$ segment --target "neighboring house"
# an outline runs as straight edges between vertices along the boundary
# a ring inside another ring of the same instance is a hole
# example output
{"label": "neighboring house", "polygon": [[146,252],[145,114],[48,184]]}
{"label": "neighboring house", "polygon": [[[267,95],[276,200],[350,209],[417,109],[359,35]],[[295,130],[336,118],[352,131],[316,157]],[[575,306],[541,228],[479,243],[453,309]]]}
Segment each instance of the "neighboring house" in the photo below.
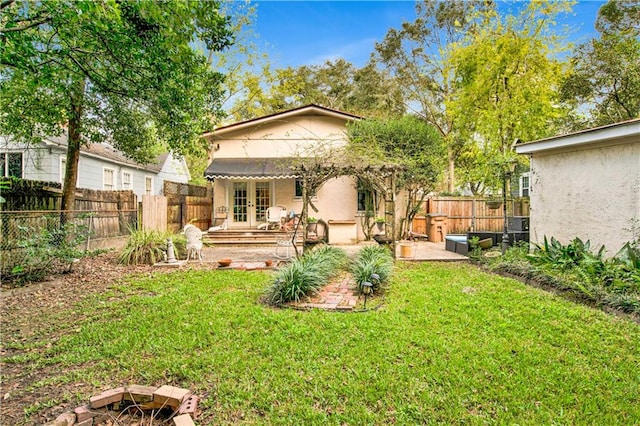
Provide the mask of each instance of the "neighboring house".
{"label": "neighboring house", "polygon": [[[184,159],[177,159],[168,153],[158,156],[154,162],[149,164],[141,164],[127,158],[124,154],[105,143],[94,143],[82,147],[78,167],[77,187],[98,190],[132,190],[139,198],[143,195],[161,195],[165,180],[187,184],[190,178],[188,168]],[[5,137],[0,137],[0,176],[13,176],[31,180],[54,182],[63,182],[66,163],[67,146],[66,137],[56,137],[46,138],[41,144],[27,145],[13,141]]]}
{"label": "neighboring house", "polygon": [[[302,209],[302,188],[299,176],[289,168],[296,158],[309,157],[324,152],[326,147],[344,146],[347,142],[346,124],[361,117],[315,105],[309,105],[287,111],[225,126],[205,135],[210,144],[212,161],[205,172],[205,177],[214,182],[214,208],[227,207],[229,212],[228,228],[254,228],[266,221],[266,209],[271,206],[284,206],[289,211],[300,213]],[[309,215],[336,223],[353,223],[353,237],[356,238],[356,228],[359,224],[358,217],[363,213],[365,200],[368,194],[358,188],[357,177],[345,176],[329,180],[319,189],[312,200],[319,212],[309,211]]]}
{"label": "neighboring house", "polygon": [[530,237],[532,242],[542,242],[545,236],[549,238],[554,237],[565,245],[574,238],[589,239],[595,249],[605,244],[608,256],[613,256],[626,242],[638,237],[640,221],[640,119],[628,121],[556,137],[516,145],[515,149],[518,154],[529,155],[531,163],[530,182]]}

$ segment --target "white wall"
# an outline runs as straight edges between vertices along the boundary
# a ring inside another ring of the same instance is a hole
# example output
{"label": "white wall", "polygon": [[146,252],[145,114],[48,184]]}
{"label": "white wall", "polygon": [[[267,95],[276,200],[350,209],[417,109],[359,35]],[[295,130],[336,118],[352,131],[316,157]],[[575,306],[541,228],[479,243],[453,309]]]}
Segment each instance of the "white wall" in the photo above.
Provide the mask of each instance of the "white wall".
{"label": "white wall", "polygon": [[633,219],[640,220],[640,137],[622,144],[610,146],[567,150],[535,154],[531,159],[531,201],[530,238],[532,242],[543,242],[544,236],[553,237],[565,244],[576,237],[591,240],[591,248],[606,245],[608,256],[613,256],[625,242],[632,240],[631,223]]}

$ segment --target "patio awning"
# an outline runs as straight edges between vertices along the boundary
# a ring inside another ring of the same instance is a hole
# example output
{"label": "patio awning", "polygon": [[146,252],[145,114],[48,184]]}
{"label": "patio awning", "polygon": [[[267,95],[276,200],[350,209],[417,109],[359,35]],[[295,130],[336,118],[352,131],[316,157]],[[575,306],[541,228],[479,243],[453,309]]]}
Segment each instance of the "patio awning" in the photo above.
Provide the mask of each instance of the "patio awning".
{"label": "patio awning", "polygon": [[208,166],[204,173],[205,177],[210,180],[219,179],[282,179],[299,177],[299,174],[294,172],[291,167],[294,159],[282,158],[222,158],[220,159],[214,159],[212,163]]}

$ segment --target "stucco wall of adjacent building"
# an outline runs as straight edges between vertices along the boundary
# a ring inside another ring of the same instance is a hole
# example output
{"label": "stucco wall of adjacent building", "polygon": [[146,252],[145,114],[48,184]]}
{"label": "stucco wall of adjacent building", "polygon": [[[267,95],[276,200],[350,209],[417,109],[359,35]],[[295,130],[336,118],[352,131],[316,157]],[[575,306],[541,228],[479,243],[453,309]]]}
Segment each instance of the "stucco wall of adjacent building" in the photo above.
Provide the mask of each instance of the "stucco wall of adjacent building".
{"label": "stucco wall of adjacent building", "polygon": [[565,244],[577,237],[585,240],[590,239],[592,247],[606,246],[608,256],[613,256],[626,241],[632,240],[633,236],[632,228],[633,220],[640,220],[640,137],[636,136],[614,145],[581,147],[534,154],[531,158],[531,208],[530,229],[532,242],[542,242],[545,236],[555,238]]}

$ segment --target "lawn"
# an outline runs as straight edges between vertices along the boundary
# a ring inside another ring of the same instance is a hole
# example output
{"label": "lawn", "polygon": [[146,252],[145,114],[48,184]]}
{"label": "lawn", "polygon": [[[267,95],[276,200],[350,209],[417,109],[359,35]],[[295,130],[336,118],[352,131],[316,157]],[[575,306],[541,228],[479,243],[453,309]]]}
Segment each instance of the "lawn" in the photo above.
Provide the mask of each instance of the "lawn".
{"label": "lawn", "polygon": [[[109,291],[46,313],[49,326],[26,339],[3,342],[4,364],[38,372],[42,380],[29,384],[29,390],[65,389],[25,408],[26,425],[47,407],[74,408],[102,390],[132,383],[147,385],[171,384],[190,389],[203,397],[198,424],[414,424],[418,423],[473,424],[640,424],[640,326],[634,322],[579,305],[518,282],[479,271],[475,266],[463,264],[425,263],[399,266],[380,309],[356,314],[270,308],[258,302],[273,276],[264,272],[238,271],[188,271],[127,280]],[[72,392],[74,382],[81,391]],[[60,336],[51,342],[48,335]]]}

